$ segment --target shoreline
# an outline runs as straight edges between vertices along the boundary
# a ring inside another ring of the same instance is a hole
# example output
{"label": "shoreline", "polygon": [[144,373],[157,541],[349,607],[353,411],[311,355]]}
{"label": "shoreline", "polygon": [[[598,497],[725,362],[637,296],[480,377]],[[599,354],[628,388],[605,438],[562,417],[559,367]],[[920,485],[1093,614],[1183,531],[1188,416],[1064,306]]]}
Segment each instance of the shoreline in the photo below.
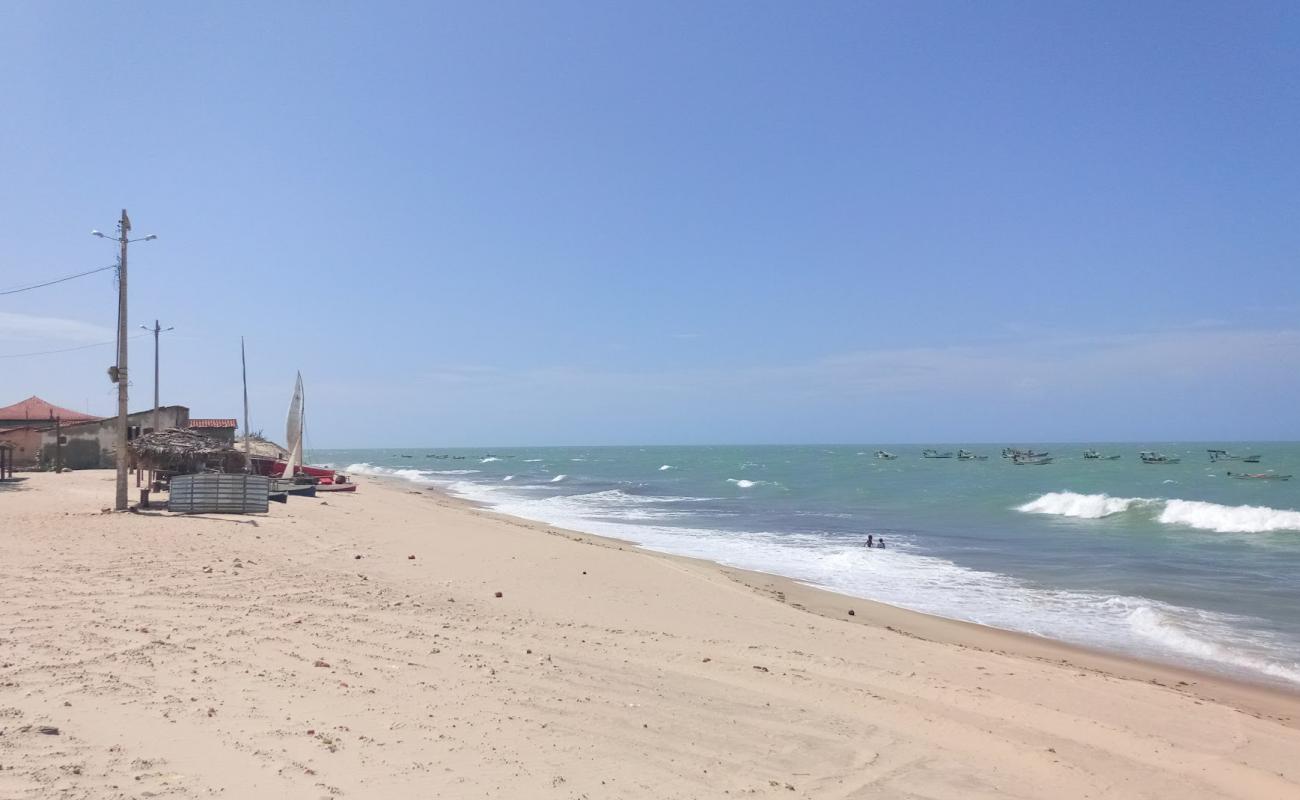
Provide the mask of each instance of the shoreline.
{"label": "shoreline", "polygon": [[[1205,700],[1233,705],[1241,711],[1300,729],[1300,686],[1293,689],[1279,684],[1217,673],[962,620],[954,619],[841,593],[781,575],[733,567],[715,561],[649,549],[631,540],[571,529],[494,510],[483,504],[457,496],[440,487],[414,483],[398,477],[366,474],[365,481],[380,483],[395,490],[414,490],[429,495],[438,502],[515,525],[592,544],[632,548],[645,555],[698,564],[717,571],[749,589],[797,609],[829,619],[886,630],[899,635],[997,654],[1008,654],[1049,663],[1062,663],[1116,678],[1149,683]],[[1278,702],[1291,707],[1285,714],[1277,714]]]}
{"label": "shoreline", "polygon": [[780,579],[491,512],[436,490],[393,480],[363,480],[357,493],[295,499],[256,516],[104,512],[112,497],[112,472],[85,471],[0,484],[0,607],[0,796],[17,800],[51,797],[394,798],[456,797],[647,798],[745,797],[862,800],[874,797],[1042,798],[1046,800],[1158,798],[1281,798],[1300,792],[1293,754],[1300,749],[1300,700],[1268,690],[1200,676],[1120,660],[1082,655],[1064,646],[858,600]]}

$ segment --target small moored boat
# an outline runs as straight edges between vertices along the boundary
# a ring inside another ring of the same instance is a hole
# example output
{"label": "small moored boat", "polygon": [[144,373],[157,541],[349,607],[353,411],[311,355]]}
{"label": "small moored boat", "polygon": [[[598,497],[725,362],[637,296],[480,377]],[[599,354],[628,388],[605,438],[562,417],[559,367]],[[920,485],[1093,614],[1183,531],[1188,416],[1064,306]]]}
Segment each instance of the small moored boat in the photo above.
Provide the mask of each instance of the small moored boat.
{"label": "small moored boat", "polygon": [[888,460],[893,460],[897,459],[897,455],[885,450],[877,450],[874,455],[875,459]]}
{"label": "small moored boat", "polygon": [[1012,456],[1012,462],[1016,465],[1045,465],[1053,463],[1053,458],[1045,454],[1032,456],[1024,455],[1018,455]]}
{"label": "small moored boat", "polygon": [[1177,457],[1172,457],[1153,451],[1142,451],[1139,456],[1144,464],[1175,464],[1180,463],[1181,459]]}
{"label": "small moored boat", "polygon": [[922,451],[922,458],[941,459],[950,459],[954,457],[954,454],[950,451],[940,453],[939,451],[932,449],[926,449]]}
{"label": "small moored boat", "polygon": [[1208,449],[1207,451],[1211,462],[1226,461],[1241,461],[1247,463],[1259,463],[1262,457],[1257,454],[1245,456],[1240,456],[1221,449]]}
{"label": "small moored boat", "polygon": [[1084,451],[1083,456],[1084,460],[1118,460],[1121,456],[1117,454],[1113,455],[1105,455],[1094,449],[1089,449]]}
{"label": "small moored boat", "polygon": [[1272,472],[1260,473],[1236,473],[1228,472],[1227,476],[1235,479],[1244,480],[1290,480],[1293,476],[1289,474],[1277,474]]}
{"label": "small moored boat", "polygon": [[963,449],[958,451],[957,459],[962,460],[987,460],[987,455],[978,455],[970,451]]}

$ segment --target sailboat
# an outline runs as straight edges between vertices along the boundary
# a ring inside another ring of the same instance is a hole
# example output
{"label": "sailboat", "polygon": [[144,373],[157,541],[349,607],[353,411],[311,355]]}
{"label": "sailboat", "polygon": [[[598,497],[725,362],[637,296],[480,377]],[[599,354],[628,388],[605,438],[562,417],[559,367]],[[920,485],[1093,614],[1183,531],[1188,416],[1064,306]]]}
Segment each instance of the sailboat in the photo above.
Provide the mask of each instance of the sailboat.
{"label": "sailboat", "polygon": [[316,490],[315,480],[305,474],[301,474],[304,424],[304,393],[301,372],[297,373],[294,392],[289,405],[286,424],[286,441],[288,453],[281,476],[272,480],[271,492],[305,496],[315,496]]}

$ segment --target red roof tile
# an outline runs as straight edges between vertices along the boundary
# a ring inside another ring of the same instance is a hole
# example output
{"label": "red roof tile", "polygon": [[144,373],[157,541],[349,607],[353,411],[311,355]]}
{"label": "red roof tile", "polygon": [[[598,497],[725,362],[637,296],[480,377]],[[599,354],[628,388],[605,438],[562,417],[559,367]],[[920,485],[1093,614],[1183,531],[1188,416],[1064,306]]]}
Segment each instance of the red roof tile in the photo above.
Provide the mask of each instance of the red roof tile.
{"label": "red roof tile", "polygon": [[95,421],[101,418],[53,405],[37,396],[33,396],[20,402],[0,409],[0,420],[30,420],[34,422],[48,421],[52,417],[60,417],[64,422],[81,421]]}
{"label": "red roof tile", "polygon": [[189,420],[189,428],[237,428],[237,419],[232,419],[213,418],[207,419],[195,419],[193,418]]}

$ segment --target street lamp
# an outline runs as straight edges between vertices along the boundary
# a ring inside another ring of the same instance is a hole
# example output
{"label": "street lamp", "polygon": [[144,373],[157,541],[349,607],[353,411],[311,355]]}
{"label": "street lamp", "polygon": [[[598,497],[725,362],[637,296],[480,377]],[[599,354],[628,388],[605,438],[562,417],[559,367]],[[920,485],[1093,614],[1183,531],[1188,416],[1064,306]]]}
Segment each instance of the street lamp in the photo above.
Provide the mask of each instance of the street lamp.
{"label": "street lamp", "polygon": [[158,237],[152,234],[135,239],[129,239],[131,225],[127,211],[123,209],[117,225],[118,235],[112,238],[98,230],[92,230],[92,235],[99,238],[115,240],[120,246],[118,269],[118,346],[117,363],[110,371],[110,376],[118,385],[117,471],[115,509],[121,511],[127,510],[127,448],[128,382],[127,372],[128,356],[126,329],[127,320],[127,252],[129,243],[141,241],[153,241]]}
{"label": "street lamp", "polygon": [[145,325],[138,326],[146,331],[150,331],[154,334],[155,346],[155,382],[153,420],[153,429],[155,432],[160,430],[159,416],[159,333],[174,330],[174,325],[164,329],[161,328],[158,320],[155,320],[155,326],[151,328]]}

